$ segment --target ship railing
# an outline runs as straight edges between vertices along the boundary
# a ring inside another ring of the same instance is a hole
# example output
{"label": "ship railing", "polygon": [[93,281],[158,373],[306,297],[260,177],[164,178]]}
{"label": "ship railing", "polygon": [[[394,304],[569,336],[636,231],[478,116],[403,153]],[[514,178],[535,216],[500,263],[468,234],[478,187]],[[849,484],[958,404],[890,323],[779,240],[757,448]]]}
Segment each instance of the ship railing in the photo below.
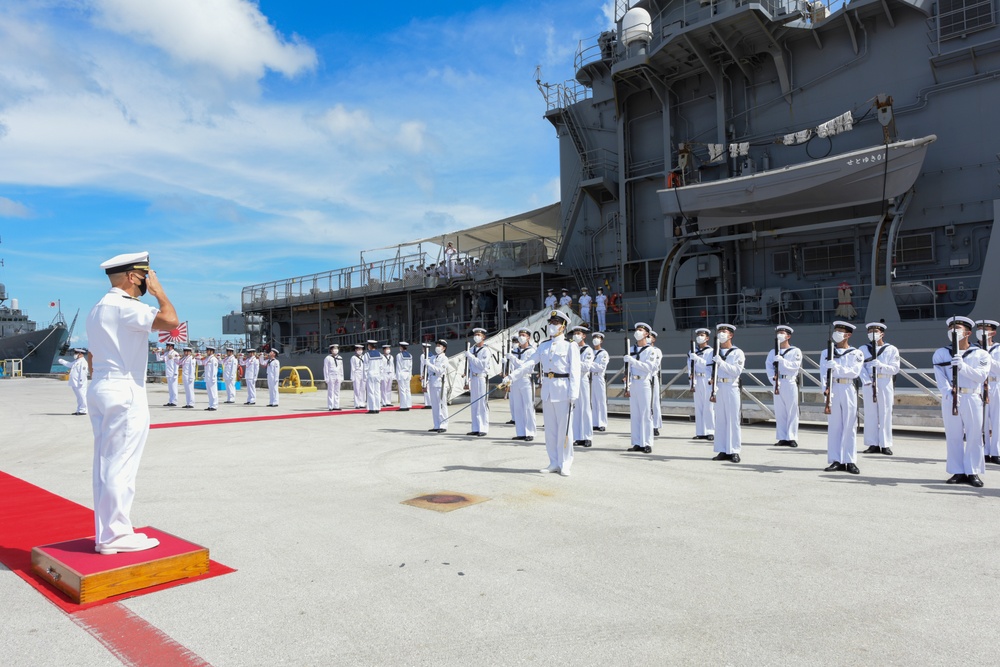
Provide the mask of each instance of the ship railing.
{"label": "ship railing", "polygon": [[340,345],[342,353],[355,344],[365,344],[368,339],[379,341],[379,345],[386,343],[396,343],[392,339],[392,332],[389,326],[342,334],[321,334],[315,331],[292,335],[273,338],[270,342],[270,346],[276,348],[280,353],[279,359],[287,355],[314,354],[326,354],[330,345],[335,343]]}
{"label": "ship railing", "polygon": [[[617,174],[619,162],[618,154],[605,148],[598,148],[589,150],[584,152],[583,157],[584,161],[588,164],[592,172],[603,175],[613,175]],[[660,163],[662,166],[662,157]]]}
{"label": "ship railing", "polygon": [[0,360],[0,377],[5,378],[23,377],[23,359],[17,358],[19,359],[8,359]]}
{"label": "ship railing", "polygon": [[545,99],[547,112],[559,109],[565,109],[572,105],[591,97],[591,92],[590,88],[572,79],[559,84],[553,84],[537,82],[538,87]]}

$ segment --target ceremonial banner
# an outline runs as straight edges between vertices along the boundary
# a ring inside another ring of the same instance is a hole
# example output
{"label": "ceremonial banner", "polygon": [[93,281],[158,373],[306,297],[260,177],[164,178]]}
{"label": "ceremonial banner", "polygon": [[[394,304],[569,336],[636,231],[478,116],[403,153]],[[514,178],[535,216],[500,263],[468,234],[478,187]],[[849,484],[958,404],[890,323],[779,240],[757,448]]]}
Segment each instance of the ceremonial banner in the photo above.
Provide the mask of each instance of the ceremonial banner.
{"label": "ceremonial banner", "polygon": [[175,328],[169,331],[159,331],[158,338],[160,343],[185,343],[189,342],[188,335],[188,324],[186,321],[180,324]]}

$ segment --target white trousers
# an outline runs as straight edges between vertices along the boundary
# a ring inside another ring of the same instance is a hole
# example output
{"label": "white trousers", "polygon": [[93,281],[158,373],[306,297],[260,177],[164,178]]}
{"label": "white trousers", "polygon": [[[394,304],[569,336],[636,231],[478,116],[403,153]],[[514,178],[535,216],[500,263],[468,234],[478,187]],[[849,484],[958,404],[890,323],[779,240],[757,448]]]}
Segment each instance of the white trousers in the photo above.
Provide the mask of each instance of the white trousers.
{"label": "white trousers", "polygon": [[86,380],[82,386],[73,386],[71,387],[75,395],[77,402],[76,412],[85,414],[88,412],[87,401],[87,396],[88,384]]}
{"label": "white trousers", "polygon": [[381,379],[376,379],[368,378],[366,382],[366,393],[367,409],[370,411],[380,411],[381,405]]}
{"label": "white trousers", "polygon": [[397,376],[397,388],[399,400],[399,409],[410,409],[412,406],[412,400],[410,382],[411,377],[405,377]]}
{"label": "white trousers", "polygon": [[135,492],[135,479],[149,430],[150,418],[145,388],[129,380],[98,378],[91,383],[88,394],[94,439],[93,485],[95,516],[95,540],[98,545],[108,544],[116,539],[134,532],[129,516]]}
{"label": "white trousers", "polygon": [[448,429],[448,409],[447,404],[442,395],[443,384],[437,385],[430,383],[424,397],[429,398],[429,403],[431,407],[433,423],[433,428]]}
{"label": "white trousers", "polygon": [[631,442],[632,446],[653,447],[653,423],[650,403],[652,391],[649,380],[639,380],[631,376],[629,380],[630,396],[630,414]]}
{"label": "white trousers", "polygon": [[714,451],[729,454],[737,454],[741,452],[741,398],[739,382],[724,382],[720,380],[716,393],[715,416]]}
{"label": "white trousers", "polygon": [[226,394],[226,402],[235,402],[236,391],[235,386],[237,378],[235,373],[230,374],[224,373],[224,378]]}
{"label": "white trousers", "polygon": [[580,306],[580,315],[584,323],[589,329],[590,325],[590,306]]}
{"label": "white trousers", "polygon": [[269,377],[267,384],[269,398],[268,405],[279,405],[279,382],[276,381],[272,383]]}
{"label": "white trousers", "polygon": [[862,386],[861,391],[863,399],[864,417],[863,442],[865,446],[875,446],[886,448],[892,448],[892,409],[894,398],[894,389],[891,378],[878,379],[878,402],[872,402],[872,388],[871,384]]}
{"label": "white trousers", "polygon": [[581,379],[579,397],[574,407],[572,419],[572,441],[588,440],[592,440],[593,436],[593,418],[591,404],[591,390],[588,373]]}
{"label": "white trousers", "polygon": [[380,405],[382,406],[391,405],[392,401],[392,377],[381,380],[381,390]]}
{"label": "white trousers", "polygon": [[536,419],[534,403],[534,387],[530,378],[524,378],[511,384],[509,397],[510,403],[511,415],[515,422],[515,432],[518,437],[530,436],[534,437],[536,433]]}
{"label": "white trousers", "polygon": [[592,426],[606,428],[608,423],[606,380],[602,375],[594,375],[591,384],[591,400]]}
{"label": "white trousers", "polygon": [[366,386],[364,380],[359,380],[352,377],[353,399],[353,407],[356,409],[361,408],[365,408],[367,404],[366,401]]}
{"label": "white trousers", "polygon": [[336,379],[327,383],[327,403],[328,409],[340,409],[340,395],[341,379]]}
{"label": "white trousers", "polygon": [[656,430],[662,428],[662,408],[660,399],[661,385],[658,377],[654,379],[651,395],[651,411],[653,423],[653,426]]}
{"label": "white trousers", "polygon": [[857,393],[853,383],[834,383],[832,384],[831,413],[828,417],[828,463],[838,462],[842,464],[856,463],[857,400]]}
{"label": "white trousers", "polygon": [[178,381],[177,374],[175,373],[172,375],[166,375],[166,380],[168,391],[168,403],[176,405],[178,398]]}
{"label": "white trousers", "polygon": [[799,421],[799,392],[797,384],[794,380],[779,380],[779,387],[780,393],[773,398],[776,427],[776,440],[797,441]]}
{"label": "white trousers", "polygon": [[213,408],[217,408],[218,404],[218,382],[217,378],[210,378],[206,377],[205,380],[208,399],[208,407]]}
{"label": "white trousers", "polygon": [[710,401],[711,388],[708,383],[709,378],[707,374],[703,373],[695,376],[695,383],[694,400],[696,436],[715,435],[715,404]]}
{"label": "white trousers", "polygon": [[947,452],[946,469],[949,474],[982,474],[985,469],[984,454],[982,438],[982,404],[981,393],[959,394],[959,416],[952,415],[952,399],[950,393],[942,397],[942,413],[947,443]]}
{"label": "white trousers", "polygon": [[247,403],[254,404],[256,400],[256,378],[249,378],[245,377],[244,379],[246,383],[247,395]]}
{"label": "white trousers", "polygon": [[185,397],[185,405],[195,406],[194,377],[189,378],[186,375],[183,382]]}
{"label": "white trousers", "polygon": [[489,411],[487,395],[487,377],[474,376],[469,378],[470,400],[473,403],[470,408],[471,416],[471,431],[484,433],[488,433],[489,427]]}
{"label": "white trousers", "polygon": [[1000,445],[997,444],[1000,439],[1000,385],[990,380],[989,404],[985,406],[984,434],[986,445],[985,455],[992,456],[1000,456]]}
{"label": "white trousers", "polygon": [[606,309],[602,309],[598,308],[596,311],[598,322],[598,331],[603,333],[606,329]]}
{"label": "white trousers", "polygon": [[570,431],[571,404],[567,401],[542,401],[546,449],[549,460],[548,467],[569,471],[572,465],[574,455]]}

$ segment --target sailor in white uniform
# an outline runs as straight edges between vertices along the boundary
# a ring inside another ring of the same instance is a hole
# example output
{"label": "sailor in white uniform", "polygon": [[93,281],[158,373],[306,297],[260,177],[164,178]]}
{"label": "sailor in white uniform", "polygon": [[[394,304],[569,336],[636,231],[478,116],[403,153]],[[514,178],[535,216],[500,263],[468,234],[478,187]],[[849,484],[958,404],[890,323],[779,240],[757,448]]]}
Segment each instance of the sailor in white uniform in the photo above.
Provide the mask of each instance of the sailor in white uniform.
{"label": "sailor in white uniform", "polygon": [[412,369],[412,356],[408,351],[409,343],[405,341],[399,341],[398,346],[400,351],[395,355],[395,370],[400,411],[407,411],[411,409],[412,405],[411,387]]}
{"label": "sailor in white uniform", "polygon": [[234,348],[228,347],[225,350],[225,356],[222,363],[223,369],[223,378],[225,385],[226,395],[226,399],[225,403],[230,404],[235,403],[236,391],[236,384],[238,379],[239,359],[235,354]]}
{"label": "sailor in white uniform", "polygon": [[653,442],[653,420],[651,407],[652,393],[652,382],[658,365],[650,343],[650,326],[642,321],[635,325],[633,337],[636,342],[635,346],[624,357],[626,368],[630,414],[631,447],[626,451],[651,453]]}
{"label": "sailor in white uniform", "polygon": [[715,403],[710,400],[711,392],[711,367],[714,352],[713,347],[708,343],[712,332],[707,328],[697,328],[695,332],[694,350],[689,353],[688,373],[694,375],[692,384],[693,388],[694,410],[696,433],[693,439],[714,441],[715,425]]}
{"label": "sailor in white uniform", "polygon": [[255,405],[256,397],[256,388],[260,367],[259,360],[254,350],[244,350],[244,358],[240,363],[244,368],[244,381],[246,385],[247,397],[246,405]]}
{"label": "sailor in white uniform", "polygon": [[[828,420],[828,466],[825,471],[846,471],[852,474],[860,474],[856,462],[857,402],[857,392],[854,382],[860,376],[864,361],[863,352],[850,346],[849,340],[856,326],[845,321],[834,321],[831,337],[834,343],[833,360],[827,360],[828,350],[823,350],[820,361],[820,372],[825,396],[829,391],[831,411]],[[832,387],[828,387],[826,378],[828,366],[831,370]]]}
{"label": "sailor in white uniform", "polygon": [[591,324],[590,319],[590,313],[592,301],[592,297],[588,293],[588,288],[584,286],[585,287],[581,287],[581,296],[579,297],[580,315],[585,325],[589,328]]}
{"label": "sailor in white uniform", "polygon": [[714,373],[718,383],[715,389],[715,426],[714,449],[717,454],[712,460],[728,460],[734,463],[741,462],[741,395],[740,378],[745,367],[745,353],[731,342],[737,327],[728,323],[721,323],[716,326],[716,335],[719,341],[719,353],[717,357],[713,354],[712,363],[718,366]]}
{"label": "sailor in white uniform", "polygon": [[447,340],[441,339],[435,343],[434,353],[427,358],[425,363],[427,380],[427,390],[426,394],[431,408],[433,427],[428,431],[439,433],[445,432],[448,427],[447,389],[448,359],[446,355]]}
{"label": "sailor in white uniform", "polygon": [[606,431],[608,420],[606,372],[610,359],[610,354],[602,347],[605,337],[603,333],[595,332],[592,339],[594,347],[594,359],[591,366],[590,373],[591,402],[593,429],[600,432]]}
{"label": "sailor in white uniform", "polygon": [[591,400],[591,375],[594,365],[594,351],[586,344],[587,326],[579,325],[572,330],[572,339],[580,354],[581,380],[579,398],[574,407],[572,419],[572,428],[574,441],[573,446],[591,447],[593,435],[593,418]]}
{"label": "sailor in white uniform", "polygon": [[651,402],[650,406],[652,415],[653,425],[653,436],[660,436],[659,429],[662,428],[661,382],[662,368],[662,351],[656,346],[657,334],[654,330],[650,330],[650,338],[651,352],[654,356],[655,369],[652,381]]}
{"label": "sailor in white uniform", "polygon": [[195,398],[194,387],[197,365],[197,360],[194,355],[192,347],[183,347],[183,355],[179,363],[183,384],[185,396],[185,403],[184,408],[194,409],[195,404]]}
{"label": "sailor in white uniform", "polygon": [[432,347],[432,343],[421,343],[423,349],[423,353],[420,360],[421,384],[423,395],[423,403],[426,409],[430,406],[430,399],[428,394],[427,363],[431,354],[430,348]]}
{"label": "sailor in white uniform", "polygon": [[323,372],[327,390],[327,401],[328,411],[336,411],[340,410],[340,391],[344,376],[344,369],[343,360],[339,353],[339,344],[333,344],[329,346],[329,354],[324,360]]}
{"label": "sailor in white uniform", "polygon": [[59,358],[58,363],[69,368],[68,383],[76,398],[77,402],[76,411],[71,415],[78,416],[87,414],[87,393],[89,368],[86,357],[87,350],[83,348],[73,348],[74,362],[69,362]]}
{"label": "sailor in white uniform", "polygon": [[980,347],[985,350],[991,359],[990,373],[984,385],[984,389],[988,395],[988,403],[984,404],[984,415],[983,438],[985,445],[985,462],[1000,465],[1000,402],[1000,344],[993,341],[999,324],[996,320],[980,320],[976,322]]}
{"label": "sailor in white uniform", "polygon": [[607,297],[603,292],[603,288],[597,288],[597,295],[595,298],[596,309],[598,324],[598,331],[602,332],[606,331],[606,317],[608,301]]}
{"label": "sailor in white uniform", "polygon": [[[536,419],[534,403],[534,384],[530,370],[525,374],[516,376],[509,384],[510,411],[514,421],[516,435],[511,440],[533,442],[536,432]],[[518,331],[517,340],[518,344],[515,350],[508,354],[508,376],[512,376],[515,371],[527,364],[533,367],[537,364],[535,357],[535,348],[532,344],[531,331],[525,327]]]}
{"label": "sailor in white uniform", "polygon": [[[548,473],[557,472],[564,477],[570,475],[573,461],[573,450],[570,431],[572,409],[579,397],[581,377],[580,355],[575,346],[565,339],[565,330],[571,319],[566,313],[558,310],[551,310],[546,331],[549,339],[540,344],[529,362],[536,362],[540,365],[542,382],[541,397],[542,401],[546,446],[549,464],[539,472]],[[526,363],[502,380],[506,385],[528,376],[533,368],[534,363]]]}
{"label": "sailor in white uniform", "polygon": [[[156,547],[160,542],[141,533],[135,533],[129,517],[135,493],[135,479],[149,430],[150,418],[145,384],[147,372],[148,334],[154,330],[171,330],[178,325],[177,315],[149,263],[148,252],[120,255],[101,264],[113,286],[93,308],[86,319],[86,331],[89,342],[93,379],[88,388],[88,406],[94,437],[93,481],[95,524],[95,550],[104,555],[140,551]],[[138,298],[148,292],[158,301],[158,308],[145,305]]]}
{"label": "sailor in white uniform", "polygon": [[555,308],[557,301],[557,299],[553,293],[553,289],[550,288],[546,290],[547,294],[544,303],[546,309],[551,310]]}
{"label": "sailor in white uniform", "polygon": [[[983,417],[982,386],[989,376],[992,366],[991,357],[987,351],[969,344],[969,339],[974,327],[973,321],[967,317],[958,316],[947,319],[949,341],[953,331],[958,331],[958,354],[953,354],[951,345],[939,348],[933,355],[937,384],[942,396],[941,406],[947,444],[947,472],[953,475],[946,482],[952,484],[966,483],[978,489],[984,485],[979,475],[983,474],[985,467],[983,448]],[[958,379],[956,399],[954,380],[956,368]]]}
{"label": "sailor in white uniform", "polygon": [[260,364],[266,368],[266,376],[269,399],[268,407],[278,407],[279,403],[279,383],[280,363],[277,350],[272,348],[269,352],[267,357],[261,359]]}
{"label": "sailor in white uniform", "polygon": [[572,311],[573,298],[569,294],[568,289],[561,289],[561,295],[559,299],[559,307],[563,312],[568,313]]}
{"label": "sailor in white uniform", "polygon": [[367,414],[379,414],[381,407],[381,383],[384,373],[383,357],[377,348],[378,344],[376,340],[367,340],[367,348],[362,359],[364,363],[364,374],[366,385],[366,394]]}
{"label": "sailor in white uniform", "polygon": [[392,384],[395,377],[395,366],[390,344],[384,344],[382,347],[382,354],[383,376],[381,382],[381,392],[380,403],[381,407],[390,406],[392,403],[391,399],[392,393]]}
{"label": "sailor in white uniform", "polygon": [[490,350],[485,346],[486,330],[482,328],[473,328],[474,343],[466,353],[469,375],[468,381],[470,394],[471,430],[467,435],[482,437],[488,435],[489,425],[489,413],[487,393],[487,388],[489,372]]}
{"label": "sailor in white uniform", "polygon": [[869,343],[860,348],[865,358],[861,376],[864,417],[863,441],[867,448],[863,453],[893,455],[892,421],[894,398],[894,379],[900,369],[900,356],[897,347],[885,342],[884,335],[887,328],[883,322],[871,322],[866,325]]}
{"label": "sailor in white uniform", "polygon": [[365,372],[366,368],[364,356],[364,345],[360,344],[355,344],[355,353],[351,360],[351,377],[353,393],[353,405],[354,409],[367,409],[367,393]]}
{"label": "sailor in white uniform", "polygon": [[[765,368],[771,383],[772,393],[777,386],[778,392],[773,394],[773,400],[776,429],[776,446],[798,447],[797,439],[799,423],[799,407],[798,374],[802,365],[802,351],[789,343],[795,329],[787,325],[778,325],[775,329],[777,352],[773,349],[769,351],[765,364]],[[776,384],[774,379],[777,373],[778,379]]]}
{"label": "sailor in white uniform", "polygon": [[164,363],[165,376],[168,390],[168,402],[164,405],[168,407],[172,407],[176,406],[178,397],[178,372],[180,355],[175,349],[174,343],[170,342],[165,344],[165,350],[161,353],[157,353],[156,359]]}
{"label": "sailor in white uniform", "polygon": [[203,373],[208,399],[208,407],[204,410],[213,411],[217,410],[218,400],[218,376],[219,362],[218,358],[215,354],[215,347],[206,347],[207,356],[198,360],[198,365],[203,367]]}

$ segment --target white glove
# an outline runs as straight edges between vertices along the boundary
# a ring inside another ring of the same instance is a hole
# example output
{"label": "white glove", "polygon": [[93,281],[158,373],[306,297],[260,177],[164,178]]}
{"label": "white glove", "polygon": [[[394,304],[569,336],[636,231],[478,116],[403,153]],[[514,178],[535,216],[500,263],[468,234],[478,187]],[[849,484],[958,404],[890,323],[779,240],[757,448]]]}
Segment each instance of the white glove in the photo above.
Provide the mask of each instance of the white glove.
{"label": "white glove", "polygon": [[503,378],[499,385],[500,388],[505,388],[511,385],[511,377],[508,375]]}
{"label": "white glove", "polygon": [[693,352],[688,352],[689,359],[698,365],[703,366],[707,363],[704,357],[703,357],[697,353]]}
{"label": "white glove", "polygon": [[635,359],[630,355],[624,355],[623,359],[625,364],[630,364]]}
{"label": "white glove", "polygon": [[950,365],[954,367],[958,367],[963,364],[963,360],[961,355],[957,354],[952,357]]}

